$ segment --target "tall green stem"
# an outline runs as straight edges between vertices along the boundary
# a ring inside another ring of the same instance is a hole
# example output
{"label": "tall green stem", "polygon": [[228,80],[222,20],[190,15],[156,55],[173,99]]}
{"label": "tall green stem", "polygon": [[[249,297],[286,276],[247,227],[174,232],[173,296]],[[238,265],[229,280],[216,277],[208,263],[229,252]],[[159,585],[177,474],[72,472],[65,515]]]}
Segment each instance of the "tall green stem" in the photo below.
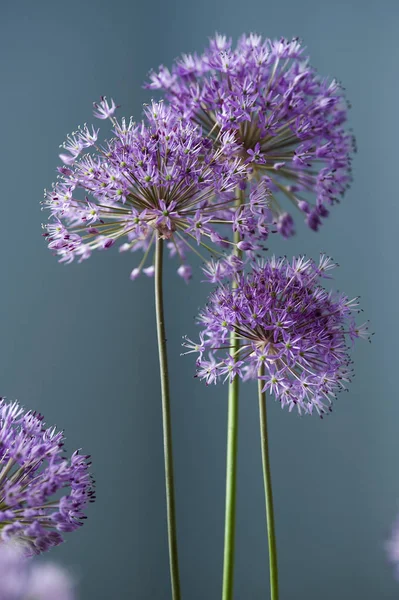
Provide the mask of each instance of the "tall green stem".
{"label": "tall green stem", "polygon": [[[259,402],[260,424],[261,447],[263,468],[266,508],[269,554],[270,586],[271,596],[271,600],[278,600],[279,595],[278,590],[278,576],[277,553],[273,503],[270,461],[268,442],[266,399],[266,392],[261,390],[264,386],[264,380],[258,378],[258,392]],[[259,371],[259,376],[262,377],[264,373],[264,366],[262,365]]]}
{"label": "tall green stem", "polygon": [[181,596],[179,574],[177,540],[173,463],[171,419],[169,383],[165,329],[163,299],[163,240],[157,235],[155,251],[155,295],[156,317],[161,385],[163,430],[166,494],[170,570],[173,600],[180,600]]}
{"label": "tall green stem", "polygon": [[[233,600],[234,578],[235,534],[236,498],[237,464],[238,432],[239,388],[239,379],[237,375],[229,385],[228,396],[227,452],[226,473],[225,527],[224,550],[223,591],[223,600]],[[230,350],[232,356],[236,356],[239,349],[240,342],[233,330],[230,335]],[[243,201],[243,192],[238,191],[236,203],[238,207]],[[239,232],[234,232],[234,242],[237,244],[240,240]],[[241,252],[235,245],[235,254],[241,258]],[[235,289],[237,285],[234,280],[231,288]]]}

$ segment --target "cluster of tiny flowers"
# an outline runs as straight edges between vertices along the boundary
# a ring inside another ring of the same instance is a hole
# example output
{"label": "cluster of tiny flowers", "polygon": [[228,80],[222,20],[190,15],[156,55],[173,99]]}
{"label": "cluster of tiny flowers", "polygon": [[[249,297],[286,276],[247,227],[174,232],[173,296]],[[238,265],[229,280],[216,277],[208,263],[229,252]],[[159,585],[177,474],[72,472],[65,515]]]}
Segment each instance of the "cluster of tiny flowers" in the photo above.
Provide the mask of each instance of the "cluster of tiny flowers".
{"label": "cluster of tiny flowers", "polygon": [[38,554],[63,541],[61,533],[73,531],[83,524],[85,506],[94,500],[93,482],[88,470],[89,464],[87,456],[74,452],[69,460],[64,455],[63,448],[64,436],[54,428],[46,428],[41,415],[35,412],[24,412],[17,402],[9,403],[2,398],[0,402],[0,539],[4,542],[17,540],[24,545],[26,554]]}
{"label": "cluster of tiny flowers", "polygon": [[[285,259],[274,258],[256,264],[249,274],[235,273],[236,288],[221,284],[211,295],[206,308],[200,315],[199,322],[203,328],[198,344],[186,339],[185,345],[189,352],[198,353],[197,376],[209,383],[215,382],[220,378],[232,380],[236,376],[246,379],[260,379],[264,381],[264,389],[273,394],[280,402],[282,407],[297,408],[299,412],[313,413],[314,408],[321,416],[325,413],[338,391],[345,388],[351,374],[348,341],[361,337],[368,337],[366,324],[358,327],[353,314],[359,312],[357,299],[349,300],[345,295],[336,295],[320,286],[319,280],[337,265],[323,255],[318,264],[304,257],[294,258],[291,264]],[[229,338],[233,331],[240,344],[238,352],[231,354]]]}
{"label": "cluster of tiny flowers", "polygon": [[244,260],[234,254],[226,255],[217,260],[212,259],[206,262],[202,269],[205,276],[205,281],[212,283],[220,283],[229,278],[233,278],[239,272],[243,270],[245,263],[251,262],[244,259]]}
{"label": "cluster of tiny flowers", "polygon": [[0,600],[71,600],[75,598],[72,581],[68,573],[57,565],[50,563],[37,563],[26,558],[18,545],[0,543]]}
{"label": "cluster of tiny flowers", "polygon": [[162,65],[158,72],[150,73],[150,80],[146,87],[164,91],[168,100],[187,117],[200,124],[213,139],[218,141],[227,133],[233,136],[232,151],[243,157],[249,167],[250,181],[264,180],[272,193],[271,206],[278,229],[285,238],[294,232],[293,218],[283,206],[288,202],[303,212],[310,229],[317,230],[323,217],[328,216],[328,206],[338,201],[350,182],[350,155],[354,148],[353,136],[345,129],[347,107],[341,86],[335,81],[320,78],[310,65],[298,40],[262,40],[261,35],[242,35],[235,49],[225,36],[217,35],[202,55],[184,55],[174,65],[171,72]]}
{"label": "cluster of tiny flowers", "polygon": [[[151,250],[156,235],[166,240],[171,254],[178,257],[181,264],[177,272],[187,281],[191,275],[191,268],[186,262],[187,250],[197,251],[198,245],[217,252],[214,245],[224,247],[229,244],[229,232],[239,229],[242,239],[246,235],[261,242],[268,234],[267,221],[270,217],[268,192],[265,187],[259,186],[244,205],[237,208],[236,191],[245,179],[247,167],[242,159],[230,152],[230,134],[220,135],[220,143],[216,147],[209,138],[203,136],[200,127],[184,119],[163,103],[153,103],[145,109],[145,121],[139,124],[122,119],[119,123],[114,116],[116,105],[102,98],[101,103],[95,105],[95,117],[111,119],[114,138],[98,146],[98,131],[85,126],[70,136],[64,146],[66,153],[60,155],[65,165],[60,167],[58,180],[45,195],[44,205],[51,210],[50,221],[45,227],[49,248],[57,253],[63,262],[70,262],[76,257],[80,260],[88,258],[93,250],[110,248],[118,240],[122,240],[121,251],[141,249],[144,253],[142,261],[132,272],[131,278],[135,279],[142,271],[151,276],[154,270]],[[258,244],[241,241],[242,249],[252,252]],[[226,232],[219,232],[219,227],[225,225]]]}

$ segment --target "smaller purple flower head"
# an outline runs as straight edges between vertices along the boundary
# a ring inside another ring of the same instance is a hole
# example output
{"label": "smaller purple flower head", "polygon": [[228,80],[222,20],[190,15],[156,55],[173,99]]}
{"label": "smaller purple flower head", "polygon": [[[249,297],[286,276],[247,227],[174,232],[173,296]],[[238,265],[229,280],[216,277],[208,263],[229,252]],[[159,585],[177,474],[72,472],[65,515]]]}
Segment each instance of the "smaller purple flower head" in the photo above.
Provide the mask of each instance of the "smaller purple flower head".
{"label": "smaller purple flower head", "polygon": [[0,600],[75,600],[74,585],[68,572],[54,563],[39,563],[26,557],[18,544],[0,543]]}
{"label": "smaller purple flower head", "polygon": [[274,40],[251,34],[242,36],[234,48],[230,39],[217,34],[200,56],[184,55],[174,63],[171,71],[161,65],[159,72],[152,72],[146,87],[163,91],[172,106],[203,127],[204,133],[217,143],[225,136],[229,136],[231,155],[239,155],[247,162],[249,183],[265,180],[272,194],[271,208],[280,233],[286,237],[294,233],[293,224],[284,219],[286,208],[293,206],[301,211],[309,227],[315,231],[319,228],[322,218],[328,215],[327,206],[337,203],[350,183],[351,155],[354,149],[353,135],[346,129],[347,107],[343,89],[337,81],[321,77],[311,66],[300,41],[284,39]]}
{"label": "smaller purple flower head", "polygon": [[[318,264],[304,257],[294,258],[290,264],[286,259],[273,258],[255,264],[249,274],[230,269],[236,284],[232,287],[223,283],[212,293],[206,307],[199,316],[199,323],[202,328],[198,344],[186,339],[185,345],[189,352],[198,353],[197,376],[208,383],[216,383],[220,378],[232,380],[238,376],[244,380],[259,379],[264,382],[264,388],[276,397],[283,407],[288,405],[290,412],[295,406],[300,413],[312,413],[314,409],[320,416],[326,413],[338,391],[346,388],[351,376],[350,341],[362,337],[368,337],[367,326],[357,326],[354,314],[359,312],[357,299],[350,300],[344,295],[335,294],[323,288],[320,281],[336,265],[327,257],[322,255]],[[226,264],[218,274],[214,265],[207,270],[208,279],[221,281]],[[232,355],[231,334],[239,340],[239,351]]]}
{"label": "smaller purple flower head", "polygon": [[[209,138],[203,137],[201,128],[161,102],[145,107],[145,120],[138,124],[131,119],[118,121],[114,116],[116,105],[103,99],[94,112],[97,117],[111,119],[113,137],[100,145],[97,141],[99,131],[85,126],[69,136],[61,156],[64,166],[60,167],[58,180],[45,195],[44,206],[50,210],[50,222],[44,226],[49,248],[60,257],[60,261],[69,263],[76,258],[80,261],[89,257],[93,250],[106,250],[121,241],[120,251],[143,251],[143,257],[139,265],[131,271],[131,279],[136,279],[141,272],[152,276],[153,249],[156,236],[166,240],[171,256],[176,256],[181,263],[177,272],[186,282],[191,277],[191,268],[186,263],[186,252],[206,249],[218,255],[217,246],[234,245],[233,232],[239,229],[241,237],[251,235],[262,241],[268,234],[267,219],[269,212],[261,213],[269,199],[264,187],[260,186],[247,202],[237,209],[236,191],[245,179],[247,167],[242,157],[231,155],[231,138],[224,136],[216,147]],[[258,243],[254,241],[247,247],[256,248]]]}
{"label": "smaller purple flower head", "polygon": [[63,533],[75,530],[83,524],[87,504],[95,500],[93,481],[88,469],[90,464],[88,456],[81,455],[76,450],[68,460],[63,451],[64,436],[54,428],[46,428],[41,415],[33,411],[24,412],[17,402],[9,403],[1,397],[0,407],[0,540],[4,542],[17,541],[23,545],[27,555],[40,553],[63,542]]}

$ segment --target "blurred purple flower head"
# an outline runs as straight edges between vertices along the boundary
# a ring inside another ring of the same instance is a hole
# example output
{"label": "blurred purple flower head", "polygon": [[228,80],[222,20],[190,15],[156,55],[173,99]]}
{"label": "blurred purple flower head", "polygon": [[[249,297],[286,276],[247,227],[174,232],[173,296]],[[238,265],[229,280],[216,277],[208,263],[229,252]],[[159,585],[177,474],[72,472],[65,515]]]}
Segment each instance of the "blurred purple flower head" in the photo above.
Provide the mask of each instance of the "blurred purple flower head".
{"label": "blurred purple flower head", "polygon": [[388,560],[394,565],[396,578],[399,579],[399,516],[395,521],[390,538],[385,544]]}
{"label": "blurred purple flower head", "polygon": [[85,126],[70,136],[64,146],[65,153],[60,155],[65,165],[60,167],[58,180],[46,194],[44,204],[51,212],[50,221],[45,227],[49,248],[59,255],[62,262],[69,262],[76,258],[80,261],[89,257],[93,249],[106,249],[121,241],[120,251],[142,250],[145,256],[131,274],[133,280],[143,271],[149,276],[153,274],[151,251],[156,235],[168,240],[169,253],[180,260],[179,275],[187,281],[192,274],[186,263],[186,254],[189,249],[198,253],[197,246],[215,251],[215,246],[225,246],[233,243],[220,234],[219,227],[224,227],[227,238],[235,230],[250,234],[253,239],[251,249],[259,246],[260,240],[266,239],[268,233],[269,197],[261,185],[244,206],[236,208],[235,190],[245,178],[247,167],[239,156],[231,156],[229,152],[230,138],[221,136],[216,148],[209,138],[203,138],[201,128],[182,117],[163,103],[153,103],[145,108],[145,121],[139,124],[122,119],[119,123],[113,115],[116,107],[103,99],[95,111],[98,117],[108,115],[112,123],[114,137],[101,145],[97,143],[98,131]]}
{"label": "blurred purple flower head", "polygon": [[293,205],[303,213],[310,228],[317,231],[323,217],[328,215],[328,207],[338,201],[350,182],[350,156],[354,148],[354,138],[346,129],[347,107],[341,86],[335,81],[320,77],[310,65],[299,40],[271,40],[252,34],[242,36],[234,49],[230,38],[217,34],[202,55],[183,55],[173,66],[171,71],[162,65],[158,72],[151,72],[147,88],[164,91],[170,104],[202,127],[205,133],[217,142],[229,134],[231,155],[241,155],[248,165],[250,182],[264,180],[271,191],[271,207],[280,232],[285,238],[294,232],[292,220],[288,227],[285,206]]}
{"label": "blurred purple flower head", "polygon": [[[202,328],[199,344],[187,339],[185,345],[189,352],[198,353],[197,376],[209,383],[214,383],[221,378],[231,380],[238,376],[243,379],[260,379],[264,381],[264,389],[275,396],[280,402],[282,407],[297,408],[299,412],[312,413],[314,408],[321,417],[330,407],[332,401],[338,391],[345,389],[351,375],[348,341],[368,336],[366,325],[358,326],[355,321],[354,313],[359,313],[357,299],[350,300],[345,296],[326,291],[320,284],[320,277],[326,277],[331,269],[336,266],[330,259],[322,255],[318,264],[304,257],[294,258],[291,264],[285,259],[273,258],[255,265],[249,274],[235,272],[236,288],[232,289],[227,285],[220,285],[211,295],[206,307],[199,316],[199,323]],[[232,356],[229,338],[232,331],[241,343],[238,352]]]}
{"label": "blurred purple flower head", "polygon": [[85,517],[84,511],[88,503],[94,500],[93,482],[88,470],[88,457],[75,452],[68,460],[63,451],[64,436],[54,428],[46,428],[41,415],[33,411],[24,412],[17,402],[9,403],[2,397],[0,403],[0,539],[4,542],[16,540],[23,545],[26,554],[37,554],[47,550],[63,541],[62,533],[72,531],[81,526]]}
{"label": "blurred purple flower head", "polygon": [[74,600],[75,596],[73,590],[74,586],[71,578],[67,571],[52,563],[38,563],[26,558],[18,545],[0,543],[0,600]]}

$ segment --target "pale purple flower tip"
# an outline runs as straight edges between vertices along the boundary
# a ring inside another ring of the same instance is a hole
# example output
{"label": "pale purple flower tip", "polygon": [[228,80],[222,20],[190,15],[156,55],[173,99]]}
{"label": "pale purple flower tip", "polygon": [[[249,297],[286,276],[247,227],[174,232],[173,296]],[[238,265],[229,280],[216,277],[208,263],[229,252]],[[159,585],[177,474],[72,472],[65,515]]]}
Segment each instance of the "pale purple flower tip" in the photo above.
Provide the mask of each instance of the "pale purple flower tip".
{"label": "pale purple flower tip", "polygon": [[102,120],[107,119],[113,115],[117,107],[113,99],[111,99],[111,104],[109,104],[105,96],[102,96],[100,103],[93,103],[93,113],[95,117]]}
{"label": "pale purple flower tip", "polygon": [[192,277],[192,269],[190,265],[184,264],[178,268],[177,272],[179,276],[183,278],[187,284]]}
{"label": "pale purple flower tip", "polygon": [[[114,245],[115,241],[114,239],[110,238],[105,238],[107,239],[103,239],[101,243],[101,247],[104,249],[108,249],[112,247]],[[97,231],[94,227],[94,229],[90,228],[92,233],[97,233]]]}
{"label": "pale purple flower tip", "polygon": [[83,524],[87,504],[95,499],[93,481],[88,469],[90,464],[88,456],[81,455],[76,450],[68,460],[63,451],[64,436],[54,428],[46,428],[41,415],[33,411],[24,412],[17,402],[9,403],[2,397],[0,403],[0,542],[17,540],[23,543],[26,554],[37,554],[63,542],[62,533],[75,530]]}
{"label": "pale purple flower tip", "polygon": [[253,249],[253,244],[250,242],[244,240],[237,243],[237,247],[242,251],[249,251]]}
{"label": "pale purple flower tip", "polygon": [[144,274],[149,277],[153,277],[155,272],[155,266],[153,265],[150,266],[145,268],[144,267],[143,272]]}
{"label": "pale purple flower tip", "polygon": [[236,273],[242,270],[244,265],[244,261],[233,254],[217,260],[210,260],[204,265],[203,270],[207,281],[211,283],[219,283],[228,278],[235,277]]}
{"label": "pale purple flower tip", "polygon": [[130,278],[133,281],[139,277],[141,270],[139,268],[135,268],[131,271]]}
{"label": "pale purple flower tip", "polygon": [[[350,300],[345,296],[326,291],[320,284],[320,278],[328,276],[329,271],[336,266],[331,259],[322,255],[318,264],[304,257],[294,258],[290,264],[286,259],[272,259],[255,264],[249,274],[235,272],[236,290],[227,285],[221,285],[211,294],[206,307],[200,314],[199,323],[203,327],[198,345],[197,376],[209,383],[215,383],[221,377],[231,379],[237,376],[247,379],[261,379],[264,383],[264,388],[291,410],[295,407],[301,412],[312,413],[315,409],[321,416],[331,409],[330,405],[337,392],[345,388],[350,379],[351,372],[348,341],[365,336],[367,328],[356,326],[354,313],[359,312],[357,299]],[[240,348],[233,361],[230,353],[229,338],[232,331],[240,341]],[[207,270],[216,281],[222,279],[222,274],[217,274],[217,266]],[[264,374],[260,375],[260,367],[264,368]],[[221,271],[226,267],[222,261]],[[191,351],[194,345],[189,340]]]}
{"label": "pale purple flower tip", "polygon": [[294,222],[291,215],[288,213],[284,213],[280,215],[280,216],[277,222],[277,229],[281,234],[285,238],[291,237],[295,233],[294,226]]}
{"label": "pale purple flower tip", "polygon": [[[61,159],[64,164],[69,165],[73,165],[76,159],[76,157],[75,156],[63,154],[61,154],[63,153],[59,154],[59,158]],[[64,172],[61,173],[65,173],[65,170]]]}

